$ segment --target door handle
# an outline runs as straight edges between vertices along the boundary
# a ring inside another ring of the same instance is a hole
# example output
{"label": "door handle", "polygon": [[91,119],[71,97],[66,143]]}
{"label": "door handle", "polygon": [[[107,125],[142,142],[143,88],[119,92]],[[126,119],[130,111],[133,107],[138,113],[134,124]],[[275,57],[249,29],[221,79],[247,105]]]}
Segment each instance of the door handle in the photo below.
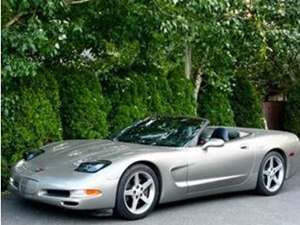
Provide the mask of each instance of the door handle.
{"label": "door handle", "polygon": [[246,146],[242,146],[239,148],[244,149],[246,149],[244,150],[248,149],[248,146],[244,145]]}

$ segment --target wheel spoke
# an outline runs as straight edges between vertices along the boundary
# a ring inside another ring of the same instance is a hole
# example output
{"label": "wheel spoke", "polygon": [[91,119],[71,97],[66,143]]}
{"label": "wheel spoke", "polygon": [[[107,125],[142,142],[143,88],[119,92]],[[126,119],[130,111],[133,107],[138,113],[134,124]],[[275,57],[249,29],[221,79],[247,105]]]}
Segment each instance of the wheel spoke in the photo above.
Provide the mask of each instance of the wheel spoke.
{"label": "wheel spoke", "polygon": [[136,198],[133,198],[132,207],[130,208],[134,211],[138,210],[137,209],[138,201],[140,201]]}
{"label": "wheel spoke", "polygon": [[274,168],[274,173],[276,173],[282,169],[282,164],[279,164],[278,166]]}
{"label": "wheel spoke", "polygon": [[147,198],[147,196],[143,194],[141,197],[141,200],[145,202],[147,204],[149,204],[151,202],[149,198],[148,196]]}
{"label": "wheel spoke", "polygon": [[143,189],[145,190],[153,184],[153,180],[151,179],[148,180],[144,183],[142,185]]}
{"label": "wheel spoke", "polygon": [[133,195],[133,190],[131,189],[125,191],[125,196],[133,196],[134,194]]}
{"label": "wheel spoke", "polygon": [[273,179],[273,180],[276,184],[280,184],[280,179],[278,177],[274,176]]}
{"label": "wheel spoke", "polygon": [[134,176],[134,183],[135,185],[139,185],[140,184],[139,175],[137,172]]}
{"label": "wheel spoke", "polygon": [[274,158],[272,156],[270,159],[270,163],[269,168],[274,168]]}
{"label": "wheel spoke", "polygon": [[271,188],[272,178],[269,176],[267,176],[267,185],[266,183],[267,188]]}
{"label": "wheel spoke", "polygon": [[268,170],[263,170],[263,175],[269,176],[270,174]]}

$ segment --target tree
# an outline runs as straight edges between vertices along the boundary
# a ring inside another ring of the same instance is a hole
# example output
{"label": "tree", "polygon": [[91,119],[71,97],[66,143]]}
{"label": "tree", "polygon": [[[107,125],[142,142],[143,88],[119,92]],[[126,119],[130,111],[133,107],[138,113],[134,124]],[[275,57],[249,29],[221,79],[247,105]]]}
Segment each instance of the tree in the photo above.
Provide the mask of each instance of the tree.
{"label": "tree", "polygon": [[246,127],[260,128],[264,128],[263,116],[262,107],[262,99],[256,88],[252,83],[252,82],[247,79],[243,76],[239,75],[241,76],[236,77],[232,95],[231,98],[231,104],[234,114],[234,119],[237,126]]}
{"label": "tree", "polygon": [[64,139],[104,138],[108,133],[107,115],[108,101],[104,99],[101,86],[95,74],[85,71],[80,71],[72,69],[59,68],[55,73],[57,73],[57,78],[60,88],[60,99],[62,104],[60,112],[63,128],[63,135]]}

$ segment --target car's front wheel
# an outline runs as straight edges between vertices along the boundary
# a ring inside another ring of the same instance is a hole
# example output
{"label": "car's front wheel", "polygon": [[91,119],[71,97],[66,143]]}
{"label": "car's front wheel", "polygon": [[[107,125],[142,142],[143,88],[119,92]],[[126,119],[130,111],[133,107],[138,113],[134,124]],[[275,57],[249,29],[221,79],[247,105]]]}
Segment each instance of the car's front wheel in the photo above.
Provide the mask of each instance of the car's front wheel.
{"label": "car's front wheel", "polygon": [[149,167],[143,164],[136,164],[131,167],[125,171],[119,183],[117,195],[115,211],[117,215],[121,216],[123,218],[133,220],[142,218],[149,214],[153,209],[158,201],[159,191],[158,179],[154,171]]}
{"label": "car's front wheel", "polygon": [[277,152],[272,151],[265,156],[261,164],[258,180],[257,187],[256,189],[258,193],[269,196],[277,194],[280,190],[284,184],[286,171],[285,170],[286,167],[284,158]]}

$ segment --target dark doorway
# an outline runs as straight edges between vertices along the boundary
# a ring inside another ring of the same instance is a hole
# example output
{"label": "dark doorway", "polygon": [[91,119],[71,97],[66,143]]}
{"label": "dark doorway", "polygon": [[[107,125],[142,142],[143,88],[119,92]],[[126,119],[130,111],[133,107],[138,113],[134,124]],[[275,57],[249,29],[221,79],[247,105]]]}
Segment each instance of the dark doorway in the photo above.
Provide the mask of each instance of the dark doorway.
{"label": "dark doorway", "polygon": [[263,110],[267,123],[269,129],[282,130],[283,128],[284,116],[284,112],[285,102],[283,101],[268,101],[263,103]]}

